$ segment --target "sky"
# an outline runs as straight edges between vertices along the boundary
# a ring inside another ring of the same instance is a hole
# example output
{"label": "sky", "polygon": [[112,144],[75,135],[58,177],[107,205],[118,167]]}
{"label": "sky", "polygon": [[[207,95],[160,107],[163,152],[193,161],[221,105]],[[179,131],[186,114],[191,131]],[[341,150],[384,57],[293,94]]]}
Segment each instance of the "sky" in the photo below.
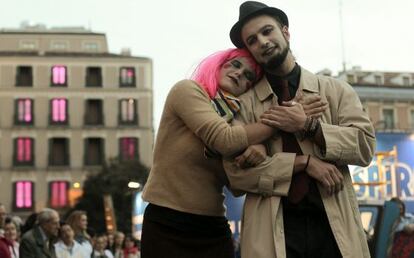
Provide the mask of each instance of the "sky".
{"label": "sky", "polygon": [[[229,30],[238,19],[239,6],[244,0],[119,0],[115,1],[91,0],[0,0],[0,28],[18,28],[23,21],[43,24],[49,27],[72,26],[83,26],[95,32],[106,33],[110,52],[119,54],[122,48],[127,47],[131,49],[132,55],[151,58],[153,62],[154,120],[154,128],[157,130],[164,103],[169,90],[177,81],[189,77],[195,67],[203,58],[216,51],[233,47],[229,38]],[[414,1],[408,0],[263,0],[267,5],[283,9],[289,17],[292,52],[301,66],[313,72],[317,72],[327,68],[336,74],[341,70],[344,61],[348,69],[358,65],[364,70],[407,72],[414,72],[414,31],[412,27],[414,23]],[[342,9],[342,24],[339,16]]]}

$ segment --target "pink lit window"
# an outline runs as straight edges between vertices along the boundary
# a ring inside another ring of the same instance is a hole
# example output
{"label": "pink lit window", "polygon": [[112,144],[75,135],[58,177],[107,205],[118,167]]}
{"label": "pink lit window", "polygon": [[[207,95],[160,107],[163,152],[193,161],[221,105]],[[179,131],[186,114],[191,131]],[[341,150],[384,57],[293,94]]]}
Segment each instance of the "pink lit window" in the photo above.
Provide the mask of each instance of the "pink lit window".
{"label": "pink lit window", "polygon": [[55,181],[50,183],[50,187],[49,191],[50,195],[50,203],[51,207],[55,208],[59,208],[66,207],[68,203],[68,183],[64,181]]}
{"label": "pink lit window", "polygon": [[137,138],[121,138],[120,141],[121,155],[121,159],[124,160],[132,160],[138,157],[138,146],[137,142],[138,142]]}
{"label": "pink lit window", "polygon": [[58,65],[56,65],[52,67],[52,85],[66,85],[67,72],[66,71],[66,66]]}
{"label": "pink lit window", "polygon": [[31,123],[33,118],[32,107],[32,102],[34,102],[30,99],[19,99],[15,100],[17,101],[17,122],[22,123]]}
{"label": "pink lit window", "polygon": [[122,100],[121,101],[121,121],[124,122],[134,122],[136,116],[135,111],[136,101],[133,99],[124,99]]}
{"label": "pink lit window", "polygon": [[23,164],[30,163],[34,160],[32,160],[33,143],[33,139],[29,138],[17,138],[16,141],[16,158],[17,164]]}
{"label": "pink lit window", "polygon": [[33,207],[33,183],[29,181],[20,181],[15,183],[15,204],[16,208],[21,209],[29,209]]}
{"label": "pink lit window", "polygon": [[135,69],[132,67],[123,67],[122,69],[121,67],[120,74],[121,86],[135,86]]}
{"label": "pink lit window", "polygon": [[67,122],[67,99],[59,98],[57,99],[53,99],[51,100],[52,114],[51,113],[52,118],[52,122],[57,123],[62,123]]}

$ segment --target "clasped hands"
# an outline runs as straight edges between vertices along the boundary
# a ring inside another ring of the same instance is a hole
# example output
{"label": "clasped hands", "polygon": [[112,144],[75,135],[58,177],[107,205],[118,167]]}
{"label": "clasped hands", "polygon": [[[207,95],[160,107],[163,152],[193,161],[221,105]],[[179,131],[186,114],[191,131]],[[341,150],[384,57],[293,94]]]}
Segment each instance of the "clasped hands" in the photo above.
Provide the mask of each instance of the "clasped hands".
{"label": "clasped hands", "polygon": [[[276,129],[282,130],[287,132],[294,133],[303,130],[307,117],[321,118],[323,112],[327,109],[328,103],[322,101],[320,96],[315,95],[304,98],[302,95],[291,101],[284,102],[279,106],[272,106],[260,116],[261,122]],[[339,170],[332,164],[323,161],[315,157],[311,157],[310,161],[306,169],[306,173],[317,180],[327,191],[331,195],[338,192],[343,189],[343,176]],[[254,167],[260,164],[266,159],[267,155],[266,149],[264,145],[250,145],[242,154],[235,158],[237,165],[242,168]]]}
{"label": "clasped hands", "polygon": [[304,98],[303,95],[298,97],[291,101],[284,102],[279,106],[272,106],[260,116],[261,122],[265,124],[274,128],[282,130],[287,132],[294,133],[303,130],[307,117],[320,118],[327,107],[327,103],[321,100],[320,96],[315,95]]}

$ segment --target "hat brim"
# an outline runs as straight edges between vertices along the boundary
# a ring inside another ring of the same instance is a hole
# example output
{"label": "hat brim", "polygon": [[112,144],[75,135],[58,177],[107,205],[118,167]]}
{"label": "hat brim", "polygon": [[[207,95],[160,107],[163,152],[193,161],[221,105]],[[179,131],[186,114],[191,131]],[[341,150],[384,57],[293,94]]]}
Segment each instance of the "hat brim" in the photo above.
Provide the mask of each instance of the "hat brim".
{"label": "hat brim", "polygon": [[246,16],[241,20],[234,24],[230,31],[230,38],[233,44],[238,48],[244,48],[245,46],[241,36],[241,31],[244,24],[251,19],[257,16],[265,14],[274,17],[276,17],[283,23],[281,24],[289,27],[288,16],[281,10],[277,8],[271,7],[267,7],[261,9]]}

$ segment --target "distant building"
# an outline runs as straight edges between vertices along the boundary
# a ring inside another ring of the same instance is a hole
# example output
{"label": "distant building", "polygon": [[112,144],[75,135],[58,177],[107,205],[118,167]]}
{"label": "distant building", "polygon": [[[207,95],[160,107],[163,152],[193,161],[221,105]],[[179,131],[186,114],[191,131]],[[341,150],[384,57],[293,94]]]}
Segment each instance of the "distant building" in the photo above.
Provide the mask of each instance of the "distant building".
{"label": "distant building", "polygon": [[414,132],[414,72],[392,72],[370,71],[365,71],[358,67],[354,67],[346,72],[339,72],[338,78],[346,81],[354,87],[360,98],[365,109],[369,115],[377,132],[400,132],[410,133]]}
{"label": "distant building", "polygon": [[0,176],[1,202],[5,204],[11,212],[22,215],[46,207],[61,209],[67,208],[79,192],[82,183],[88,174],[99,169],[105,160],[116,157],[126,160],[139,158],[144,165],[151,166],[154,134],[153,119],[152,59],[132,56],[127,48],[120,54],[109,53],[105,34],[92,32],[81,28],[55,28],[47,29],[43,26],[26,26],[19,29],[0,29]]}
{"label": "distant building", "polygon": [[356,194],[361,199],[377,199],[382,200],[397,196],[406,202],[407,211],[414,212],[414,160],[412,155],[414,148],[414,72],[397,72],[369,71],[363,70],[359,67],[354,67],[350,70],[339,73],[338,77],[350,83],[357,93],[375,128],[377,143],[374,159],[368,167],[362,168],[356,167],[351,170],[351,174],[356,185]]}

